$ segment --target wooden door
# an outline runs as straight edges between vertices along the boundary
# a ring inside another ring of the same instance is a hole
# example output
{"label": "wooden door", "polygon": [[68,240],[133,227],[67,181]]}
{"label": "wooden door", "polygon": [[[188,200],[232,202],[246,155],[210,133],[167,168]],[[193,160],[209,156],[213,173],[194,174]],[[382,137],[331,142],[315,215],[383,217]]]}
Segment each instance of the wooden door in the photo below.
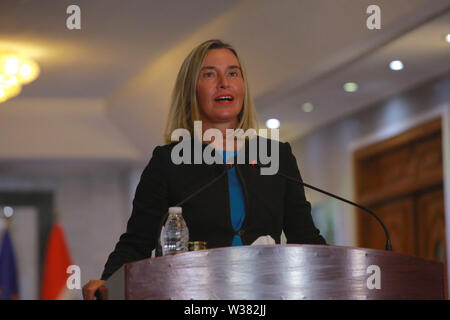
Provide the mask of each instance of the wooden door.
{"label": "wooden door", "polygon": [[[358,201],[372,209],[384,222],[390,234],[394,251],[445,262],[445,217],[443,191],[443,177],[441,119],[439,118],[390,139],[362,149],[355,152],[354,159],[356,192]],[[383,230],[375,219],[360,212],[358,216],[359,240],[359,246],[369,248],[384,249],[385,239]]]}
{"label": "wooden door", "polygon": [[[371,208],[380,218],[384,223],[389,232],[392,244],[396,252],[410,254],[414,251],[414,235],[415,231],[414,208],[414,199],[410,197],[400,199],[391,201]],[[363,239],[373,248],[382,250],[385,249],[386,240],[384,231],[380,224],[373,221],[374,218],[363,213],[364,217],[363,226],[364,224],[364,235]]]}
{"label": "wooden door", "polygon": [[444,197],[442,188],[437,188],[420,194],[417,198],[417,215],[418,219],[417,224],[417,254],[422,257],[436,260],[446,263],[446,253],[445,246],[446,242],[445,227],[445,220]]}

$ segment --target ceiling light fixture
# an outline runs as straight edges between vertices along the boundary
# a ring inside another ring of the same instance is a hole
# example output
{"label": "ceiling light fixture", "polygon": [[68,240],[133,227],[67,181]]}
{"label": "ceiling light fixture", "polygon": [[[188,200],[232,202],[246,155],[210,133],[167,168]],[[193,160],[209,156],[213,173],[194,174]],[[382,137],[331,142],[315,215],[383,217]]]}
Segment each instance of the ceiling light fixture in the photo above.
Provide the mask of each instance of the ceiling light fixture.
{"label": "ceiling light fixture", "polygon": [[273,118],[266,120],[266,127],[270,128],[271,129],[276,129],[280,127],[280,121],[277,119]]}
{"label": "ceiling light fixture", "polygon": [[391,61],[389,65],[391,70],[398,71],[403,69],[404,67],[403,63],[401,62],[403,61],[397,60],[393,60],[395,61]]}
{"label": "ceiling light fixture", "polygon": [[349,82],[345,83],[343,87],[346,92],[356,92],[358,89],[358,84],[354,82]]}
{"label": "ceiling light fixture", "polygon": [[302,107],[303,111],[308,113],[313,111],[314,110],[314,106],[311,102],[307,102],[302,105]]}

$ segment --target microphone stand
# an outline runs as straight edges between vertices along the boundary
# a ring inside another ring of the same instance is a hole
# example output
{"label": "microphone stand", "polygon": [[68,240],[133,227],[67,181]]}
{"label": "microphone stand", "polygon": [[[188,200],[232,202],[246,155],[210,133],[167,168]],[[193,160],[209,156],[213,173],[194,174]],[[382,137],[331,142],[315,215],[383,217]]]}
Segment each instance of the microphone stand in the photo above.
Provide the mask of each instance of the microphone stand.
{"label": "microphone stand", "polygon": [[392,247],[389,234],[387,229],[385,225],[379,217],[371,210],[366,207],[363,206],[343,198],[318,188],[308,184],[298,179],[291,177],[280,172],[277,173],[277,174],[287,179],[296,183],[298,183],[306,187],[327,195],[347,203],[357,207],[368,213],[374,217],[380,224],[382,227],[384,231],[386,239],[385,250],[390,251],[392,251]]}

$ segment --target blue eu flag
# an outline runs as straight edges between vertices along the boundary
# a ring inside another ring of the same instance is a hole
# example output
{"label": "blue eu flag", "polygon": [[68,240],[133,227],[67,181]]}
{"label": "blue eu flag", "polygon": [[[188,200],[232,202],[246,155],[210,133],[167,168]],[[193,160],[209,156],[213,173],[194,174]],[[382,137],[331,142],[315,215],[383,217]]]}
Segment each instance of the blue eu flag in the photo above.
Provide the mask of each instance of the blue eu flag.
{"label": "blue eu flag", "polygon": [[11,238],[8,231],[5,231],[1,242],[0,255],[0,300],[5,300],[18,299],[18,286],[16,266],[12,244]]}

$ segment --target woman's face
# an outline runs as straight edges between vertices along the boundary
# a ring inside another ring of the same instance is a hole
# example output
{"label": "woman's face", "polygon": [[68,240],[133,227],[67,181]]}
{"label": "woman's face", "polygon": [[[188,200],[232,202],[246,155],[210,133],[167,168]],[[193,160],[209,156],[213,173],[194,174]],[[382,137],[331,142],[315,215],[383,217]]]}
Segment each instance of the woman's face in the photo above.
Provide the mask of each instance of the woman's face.
{"label": "woman's face", "polygon": [[206,123],[206,127],[213,127],[217,124],[222,123],[231,123],[236,126],[238,122],[238,116],[243,106],[243,101],[245,92],[244,83],[239,62],[235,55],[229,49],[212,49],[207,51],[201,69],[197,83],[196,92],[200,110],[201,120]]}

